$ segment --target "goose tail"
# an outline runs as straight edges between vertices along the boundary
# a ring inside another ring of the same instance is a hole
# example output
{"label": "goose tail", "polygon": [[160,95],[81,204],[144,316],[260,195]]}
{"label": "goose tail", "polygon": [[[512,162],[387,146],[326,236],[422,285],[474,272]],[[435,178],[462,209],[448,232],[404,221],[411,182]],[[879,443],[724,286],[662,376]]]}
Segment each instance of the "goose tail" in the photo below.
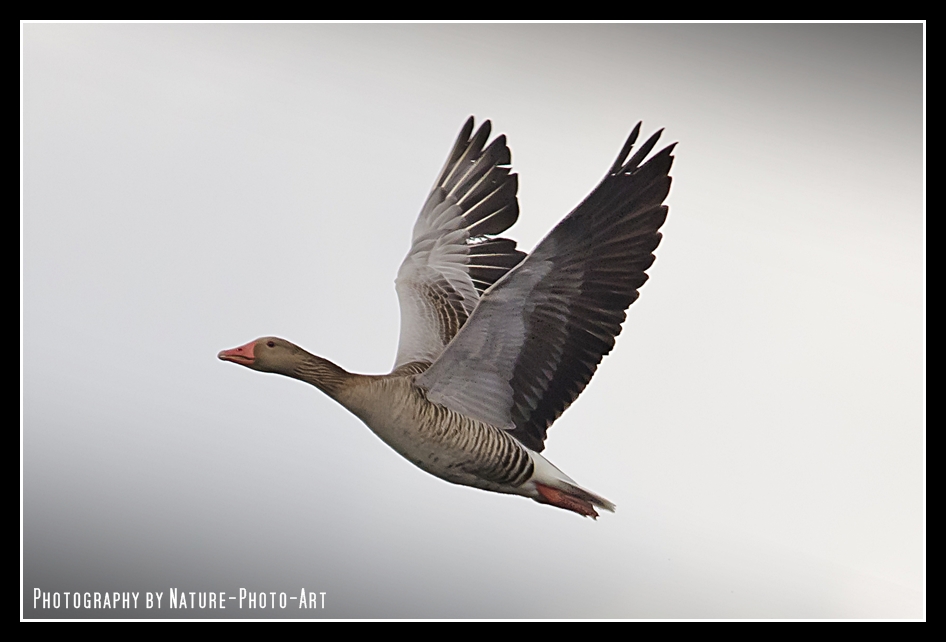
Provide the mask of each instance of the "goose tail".
{"label": "goose tail", "polygon": [[532,499],[540,503],[548,504],[574,512],[580,515],[596,519],[599,514],[595,509],[596,507],[613,513],[616,507],[613,503],[606,499],[581,487],[570,478],[540,455],[534,452],[530,452],[535,466],[533,475],[529,482],[535,492],[529,494]]}

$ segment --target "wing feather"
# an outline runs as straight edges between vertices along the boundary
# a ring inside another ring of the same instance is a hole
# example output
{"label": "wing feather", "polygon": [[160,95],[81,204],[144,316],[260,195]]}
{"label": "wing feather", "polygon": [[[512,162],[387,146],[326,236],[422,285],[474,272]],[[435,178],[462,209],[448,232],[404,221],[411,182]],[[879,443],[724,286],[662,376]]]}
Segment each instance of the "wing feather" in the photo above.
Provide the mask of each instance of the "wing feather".
{"label": "wing feather", "polygon": [[[539,244],[531,255],[498,279],[482,297],[464,325],[433,365],[418,377],[417,384],[426,390],[429,399],[456,411],[506,429],[529,448],[541,452],[548,428],[587,386],[603,356],[611,351],[626,316],[626,310],[638,297],[661,237],[659,229],[666,219],[668,208],[662,204],[669,191],[673,144],[643,162],[659,140],[659,130],[628,160],[641,127],[638,123],[603,181]],[[471,272],[478,278],[485,270]]]}
{"label": "wing feather", "polygon": [[518,219],[517,176],[511,173],[511,155],[504,136],[499,136],[486,146],[492,128],[488,120],[473,134],[474,121],[471,116],[461,130],[414,226],[411,247],[399,270],[396,285],[401,311],[401,331],[395,369],[417,362],[433,363],[461,328],[475,308],[483,292],[526,257],[511,239],[492,237],[507,230]]}

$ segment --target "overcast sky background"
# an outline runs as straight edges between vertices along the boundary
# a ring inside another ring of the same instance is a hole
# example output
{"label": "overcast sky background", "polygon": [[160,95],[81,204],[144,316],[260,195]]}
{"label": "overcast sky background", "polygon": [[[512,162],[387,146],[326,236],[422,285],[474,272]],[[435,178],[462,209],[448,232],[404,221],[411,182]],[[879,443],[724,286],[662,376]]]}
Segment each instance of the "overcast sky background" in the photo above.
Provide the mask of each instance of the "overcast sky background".
{"label": "overcast sky background", "polygon": [[[382,25],[26,24],[22,29],[23,131],[22,278],[22,418],[23,614],[28,617],[320,617],[925,618],[925,282],[922,153],[922,25]],[[355,372],[386,373],[394,363],[399,319],[393,280],[421,205],[463,121],[472,114],[507,135],[520,185],[521,218],[508,234],[529,250],[598,183],[638,119],[645,135],[664,127],[664,143],[678,141],[664,241],[619,339],[585,392],[551,429],[545,455],[575,480],[619,506],[596,522],[524,499],[450,485],[421,471],[394,453],[353,416],[309,385],[217,361],[215,353],[265,335],[280,335]],[[169,591],[325,591],[325,610],[168,611]],[[46,591],[163,591],[163,610],[33,611],[32,593]]]}

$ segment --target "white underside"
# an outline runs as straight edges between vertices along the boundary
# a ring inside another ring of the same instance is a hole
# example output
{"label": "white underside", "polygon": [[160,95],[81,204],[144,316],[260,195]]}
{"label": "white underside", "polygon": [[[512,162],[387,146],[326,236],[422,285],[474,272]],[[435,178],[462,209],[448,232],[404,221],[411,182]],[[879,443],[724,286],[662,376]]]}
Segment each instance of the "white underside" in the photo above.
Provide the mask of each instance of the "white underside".
{"label": "white underside", "polygon": [[542,503],[546,503],[536,488],[537,483],[571,494],[577,490],[587,495],[587,499],[600,508],[613,512],[616,507],[613,503],[579,485],[572,479],[537,452],[527,449],[532,459],[534,466],[534,471],[532,477],[520,487],[524,492],[520,493]]}

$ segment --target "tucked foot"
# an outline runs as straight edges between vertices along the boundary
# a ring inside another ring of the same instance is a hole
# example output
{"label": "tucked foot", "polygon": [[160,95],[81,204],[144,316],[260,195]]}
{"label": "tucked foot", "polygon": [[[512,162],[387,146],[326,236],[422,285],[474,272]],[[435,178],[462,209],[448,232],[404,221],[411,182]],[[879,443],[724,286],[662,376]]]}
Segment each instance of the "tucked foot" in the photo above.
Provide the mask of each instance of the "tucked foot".
{"label": "tucked foot", "polygon": [[587,516],[596,519],[598,514],[590,501],[575,496],[554,488],[536,482],[535,487],[540,494],[549,504],[575,512],[583,516]]}

